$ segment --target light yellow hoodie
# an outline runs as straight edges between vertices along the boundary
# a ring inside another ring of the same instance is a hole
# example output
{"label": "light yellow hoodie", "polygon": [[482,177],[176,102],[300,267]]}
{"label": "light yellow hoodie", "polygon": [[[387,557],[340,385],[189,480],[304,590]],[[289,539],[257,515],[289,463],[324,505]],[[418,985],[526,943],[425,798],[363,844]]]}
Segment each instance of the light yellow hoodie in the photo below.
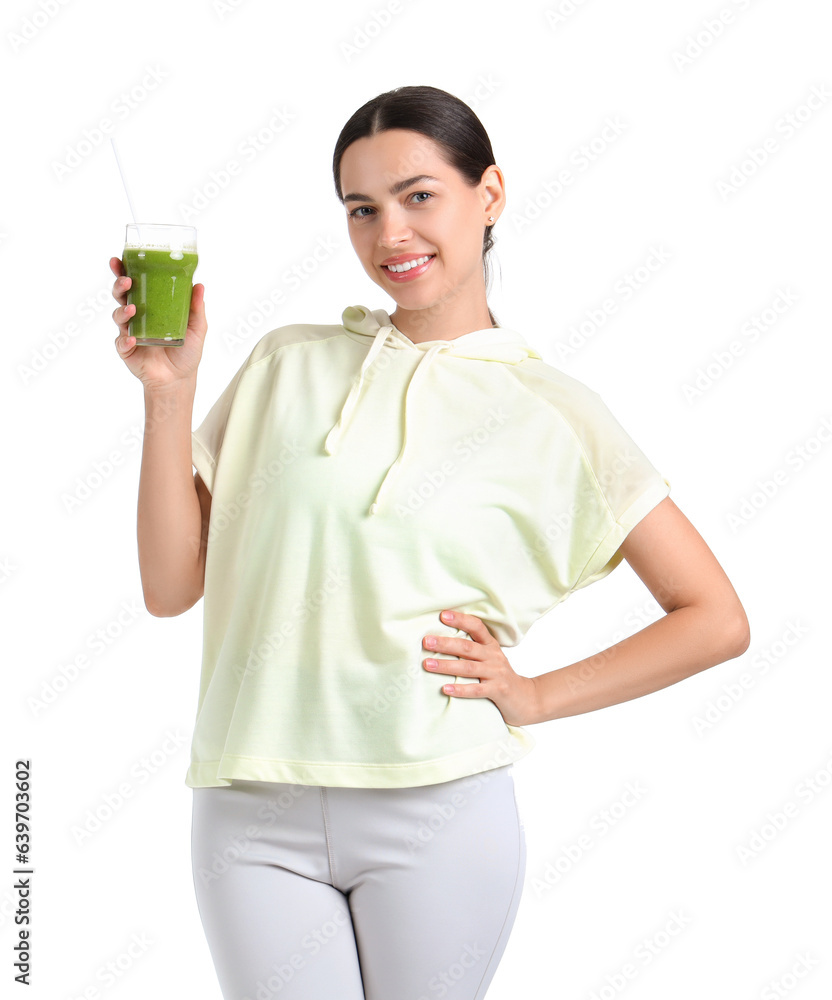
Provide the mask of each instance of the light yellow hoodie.
{"label": "light yellow hoodie", "polygon": [[476,678],[431,674],[421,666],[425,657],[459,658],[423,648],[425,634],[469,636],[439,619],[442,608],[476,614],[504,647],[517,645],[533,623],[576,590],[607,575],[622,559],[618,548],[627,534],[671,489],[594,391],[544,362],[518,332],[502,327],[483,329],[449,341],[413,342],[393,326],[386,312],[353,305],[344,311],[341,325],[291,324],[262,336],[192,436],[194,465],[213,495],[205,574],[202,670],[187,786],[226,786],[231,778],[353,787],[401,787],[441,782],[514,762],[536,746],[526,729],[507,725],[491,699],[459,699],[441,692],[443,683],[476,683]]}

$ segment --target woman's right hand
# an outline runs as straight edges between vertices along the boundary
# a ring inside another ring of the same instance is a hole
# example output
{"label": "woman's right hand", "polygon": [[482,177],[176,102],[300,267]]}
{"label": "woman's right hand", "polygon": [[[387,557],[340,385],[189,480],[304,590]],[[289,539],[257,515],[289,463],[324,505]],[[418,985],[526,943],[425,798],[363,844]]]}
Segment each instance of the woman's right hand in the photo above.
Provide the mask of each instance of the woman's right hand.
{"label": "woman's right hand", "polygon": [[135,313],[135,306],[127,305],[127,293],[131,285],[131,279],[125,275],[122,259],[113,256],[108,263],[116,278],[111,292],[119,305],[111,314],[119,330],[115,343],[119,355],[133,374],[148,388],[165,387],[179,381],[195,377],[202,353],[207,326],[204,307],[204,287],[200,282],[193,286],[188,323],[183,345],[179,346],[137,345],[134,337],[128,336],[128,323]]}

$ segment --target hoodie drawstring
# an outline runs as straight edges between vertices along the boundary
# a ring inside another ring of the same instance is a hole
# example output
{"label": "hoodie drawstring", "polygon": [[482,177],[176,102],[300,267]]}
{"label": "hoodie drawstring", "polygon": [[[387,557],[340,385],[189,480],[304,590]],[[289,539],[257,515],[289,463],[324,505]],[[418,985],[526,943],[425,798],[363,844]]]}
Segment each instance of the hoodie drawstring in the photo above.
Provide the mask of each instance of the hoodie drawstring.
{"label": "hoodie drawstring", "polygon": [[374,313],[361,306],[346,308],[342,318],[346,329],[374,337],[343,405],[338,419],[328,433],[324,443],[324,452],[329,455],[335,454],[353,415],[368,377],[367,373],[388,341],[396,348],[420,352],[421,356],[412,373],[404,395],[403,431],[401,447],[396,458],[387,470],[368,512],[372,516],[379,510],[382,496],[389,488],[402,465],[408,440],[407,425],[411,390],[420,382],[434,357],[442,351],[454,356],[516,364],[530,357],[540,358],[540,354],[517,334],[501,328],[495,340],[486,342],[466,340],[465,336],[455,341],[434,341],[426,348],[412,342],[390,323],[390,317],[380,309]]}
{"label": "hoodie drawstring", "polygon": [[324,449],[328,455],[333,455],[337,449],[342,434],[354,409],[364,383],[366,371],[372,364],[389,337],[393,332],[393,326],[382,326],[378,331],[361,367],[358,379],[353,381],[353,384],[343,406],[338,419],[329,432],[324,443]]}
{"label": "hoodie drawstring", "polygon": [[[357,403],[366,379],[366,374],[390,336],[394,333],[394,328],[389,325],[380,327],[362,364],[358,377],[354,382],[344,403],[338,419],[329,432],[324,443],[324,449],[329,456],[335,454]],[[404,398],[403,435],[401,448],[398,455],[387,471],[368,512],[372,516],[379,510],[381,497],[390,484],[392,475],[400,466],[404,456],[407,440],[408,399],[411,390],[421,378],[430,360],[441,350],[450,350],[451,344],[444,342],[437,342],[423,353],[408,383]]]}
{"label": "hoodie drawstring", "polygon": [[429,362],[439,351],[450,348],[449,344],[438,343],[431,346],[423,355],[416,367],[408,383],[404,399],[403,434],[401,447],[398,456],[388,469],[368,512],[371,515],[375,514],[379,507],[381,497],[391,481],[391,474],[399,467],[403,460],[407,441],[407,419],[409,394],[426,370]]}

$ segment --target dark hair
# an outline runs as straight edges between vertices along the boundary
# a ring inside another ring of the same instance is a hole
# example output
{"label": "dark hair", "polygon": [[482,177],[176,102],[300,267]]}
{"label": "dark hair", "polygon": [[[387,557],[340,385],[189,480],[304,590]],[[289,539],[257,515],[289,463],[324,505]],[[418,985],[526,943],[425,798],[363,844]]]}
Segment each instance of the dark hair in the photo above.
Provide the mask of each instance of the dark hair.
{"label": "dark hair", "polygon": [[[478,185],[486,168],[495,162],[490,139],[479,118],[466,103],[446,91],[430,86],[402,86],[378,95],[359,108],[346,123],[337,140],[333,157],[333,175],[338,199],[343,203],[343,193],[340,180],[340,164],[344,151],[355,141],[390,129],[404,129],[422,133],[440,146],[447,162],[458,170],[472,186]],[[485,226],[482,255],[486,290],[490,280],[488,255],[494,244],[491,226]],[[495,318],[489,309],[490,320],[497,326]]]}

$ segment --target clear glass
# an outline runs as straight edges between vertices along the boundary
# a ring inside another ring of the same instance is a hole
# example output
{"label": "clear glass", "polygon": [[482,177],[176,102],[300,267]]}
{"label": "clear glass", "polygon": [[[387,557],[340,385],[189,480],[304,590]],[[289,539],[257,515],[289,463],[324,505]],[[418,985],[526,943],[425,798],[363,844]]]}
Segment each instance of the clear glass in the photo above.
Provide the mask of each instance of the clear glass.
{"label": "clear glass", "polygon": [[198,262],[196,229],[191,226],[131,223],[127,225],[122,262],[127,276],[133,280],[126,301],[137,308],[128,325],[128,332],[139,345],[180,346],[184,343],[193,286],[193,275]]}

